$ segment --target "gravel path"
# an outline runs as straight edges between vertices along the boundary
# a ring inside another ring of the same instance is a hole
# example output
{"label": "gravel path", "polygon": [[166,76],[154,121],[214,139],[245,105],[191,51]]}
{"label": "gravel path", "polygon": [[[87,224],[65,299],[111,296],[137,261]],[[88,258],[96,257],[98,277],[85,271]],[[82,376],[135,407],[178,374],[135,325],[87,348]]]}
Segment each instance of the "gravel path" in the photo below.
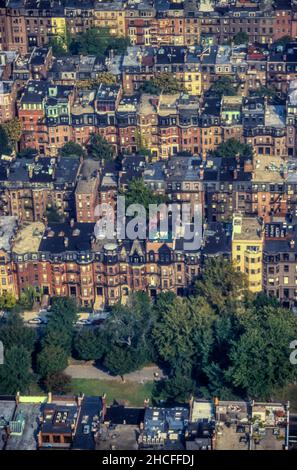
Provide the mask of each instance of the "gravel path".
{"label": "gravel path", "polygon": [[[85,364],[74,364],[70,365],[66,368],[65,372],[73,378],[96,379],[117,381],[122,380],[120,376],[113,376],[99,369],[95,366],[89,363]],[[132,372],[128,374],[125,374],[124,379],[133,382],[142,383],[154,380],[155,376],[153,374],[158,373],[160,378],[164,376],[163,372],[156,366],[149,366],[137,371]]]}

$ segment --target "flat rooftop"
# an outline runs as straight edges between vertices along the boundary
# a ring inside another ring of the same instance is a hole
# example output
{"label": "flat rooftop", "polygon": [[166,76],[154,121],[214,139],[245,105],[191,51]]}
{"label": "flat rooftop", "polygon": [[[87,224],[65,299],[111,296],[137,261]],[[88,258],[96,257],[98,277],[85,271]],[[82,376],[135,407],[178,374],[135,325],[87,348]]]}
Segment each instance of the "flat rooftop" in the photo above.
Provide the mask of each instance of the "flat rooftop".
{"label": "flat rooftop", "polygon": [[267,105],[265,113],[265,125],[269,127],[284,128],[286,124],[285,110],[285,106],[279,105]]}
{"label": "flat rooftop", "polygon": [[16,405],[15,400],[0,400],[0,450],[2,450],[4,446],[4,443],[3,438],[5,437],[5,433],[3,427],[4,426],[12,419],[15,409]]}
{"label": "flat rooftop", "polygon": [[282,183],[284,182],[284,172],[286,164],[282,158],[278,156],[260,155],[262,156],[256,160],[254,168],[252,180],[256,182]]}
{"label": "flat rooftop", "polygon": [[176,109],[180,95],[179,93],[177,94],[161,94],[160,96],[158,110],[158,114],[161,115],[165,116],[169,114],[174,110]]}
{"label": "flat rooftop", "polygon": [[45,228],[44,224],[41,222],[34,222],[27,225],[20,229],[16,236],[13,247],[13,252],[17,254],[33,253],[38,251],[38,250]]}
{"label": "flat rooftop", "polygon": [[158,95],[144,94],[142,94],[140,100],[140,111],[142,115],[146,115],[153,114],[155,111],[156,113],[156,108],[153,103],[154,102],[158,102],[159,98]]}
{"label": "flat rooftop", "polygon": [[234,217],[233,224],[233,234],[232,236],[233,240],[248,240],[259,241],[263,238],[263,233],[261,229],[262,227],[260,223],[256,217]]}
{"label": "flat rooftop", "polygon": [[98,180],[99,179],[95,177],[91,177],[91,178],[82,179],[78,181],[76,189],[76,194],[93,194],[95,190]]}
{"label": "flat rooftop", "polygon": [[6,446],[6,450],[36,450],[37,448],[38,419],[40,415],[40,404],[22,404],[22,403],[17,406],[17,410],[14,419],[21,418],[25,419],[25,426],[22,435],[18,436],[14,435],[9,438]]}
{"label": "flat rooftop", "polygon": [[7,251],[10,251],[11,238],[12,238],[16,231],[17,225],[17,218],[14,216],[1,216],[0,219],[0,249]]}

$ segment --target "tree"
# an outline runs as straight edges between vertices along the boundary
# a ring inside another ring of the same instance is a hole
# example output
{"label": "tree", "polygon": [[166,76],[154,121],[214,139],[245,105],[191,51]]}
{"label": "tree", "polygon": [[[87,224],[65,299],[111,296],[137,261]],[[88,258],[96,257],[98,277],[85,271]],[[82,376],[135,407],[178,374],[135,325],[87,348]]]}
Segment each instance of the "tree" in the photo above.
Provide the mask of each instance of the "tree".
{"label": "tree", "polygon": [[[230,399],[236,397],[236,388],[228,378],[226,372],[230,365],[230,360],[229,356],[233,343],[238,341],[243,330],[240,325],[238,311],[232,308],[232,304],[229,302],[229,308],[220,312],[215,318],[210,328],[201,332],[197,338],[196,346],[197,348],[197,358],[196,363],[199,367],[196,366],[193,374],[199,384],[200,391],[204,396],[209,397],[218,396],[223,399]],[[244,310],[243,314],[247,313]]]}
{"label": "tree", "polygon": [[75,142],[71,141],[69,141],[60,149],[60,153],[62,157],[73,157],[71,156],[85,157],[86,153],[83,147],[79,144]]}
{"label": "tree", "polygon": [[82,329],[75,335],[73,347],[75,355],[77,355],[79,359],[86,360],[100,360],[107,349],[106,338],[104,331],[100,328],[94,328],[92,329]]}
{"label": "tree", "polygon": [[52,49],[52,52],[55,57],[62,57],[68,54],[68,47],[67,40],[64,38],[60,36],[56,36],[49,41],[49,45]]}
{"label": "tree", "polygon": [[29,286],[24,289],[20,296],[19,303],[24,309],[31,310],[33,307],[35,301],[39,294],[33,286]]}
{"label": "tree", "polygon": [[57,297],[52,300],[51,314],[46,329],[45,334],[41,342],[41,351],[37,356],[37,370],[43,379],[44,378],[61,371],[67,367],[68,359],[71,353],[74,333],[74,326],[77,316],[77,307],[74,299],[66,297]]}
{"label": "tree", "polygon": [[279,101],[279,96],[278,98],[277,92],[274,88],[262,85],[258,88],[259,89],[253,90],[252,94],[261,97],[265,97],[273,101]]}
{"label": "tree", "polygon": [[238,341],[234,342],[230,354],[231,366],[226,374],[235,386],[240,388],[244,394],[250,398],[269,399],[276,387],[282,387],[295,381],[297,377],[297,371],[295,366],[290,363],[289,358],[289,345],[297,336],[297,329],[296,318],[292,311],[280,307],[276,308],[272,306],[264,306],[264,307],[251,310],[247,315],[242,317],[241,321],[244,329],[243,333]]}
{"label": "tree", "polygon": [[73,335],[74,335],[74,324],[77,318],[77,307],[74,299],[67,297],[57,297],[52,300],[51,314],[46,329],[45,335],[43,339],[43,346],[49,346],[59,347],[65,352],[67,357],[70,355],[71,351]]}
{"label": "tree", "polygon": [[151,301],[145,293],[141,292],[136,292],[130,296],[125,306],[120,304],[114,306],[104,325],[103,330],[106,337],[106,344],[113,344],[112,348],[107,348],[104,357],[104,364],[113,374],[120,375],[135,370],[142,366],[152,358],[154,354],[151,338],[151,332],[154,324],[155,316]]}
{"label": "tree", "polygon": [[71,53],[76,55],[78,54],[102,56],[106,55],[108,51],[112,49],[119,54],[124,53],[130,43],[129,38],[122,37],[118,37],[111,35],[108,28],[94,28],[94,27],[87,30],[81,34],[76,36],[71,41],[69,47]]}
{"label": "tree", "polygon": [[292,37],[288,35],[285,35],[275,41],[274,44],[274,45],[285,46],[289,43],[293,41]]}
{"label": "tree", "polygon": [[22,124],[19,118],[15,118],[11,120],[2,124],[3,127],[7,135],[9,143],[12,147],[15,147],[17,142],[20,140],[22,133]]}
{"label": "tree", "polygon": [[63,372],[57,372],[55,373],[47,376],[45,380],[44,381],[44,386],[46,390],[46,391],[55,393],[60,394],[65,394],[71,391],[71,377]]}
{"label": "tree", "polygon": [[146,293],[140,292],[136,292],[129,297],[126,305],[117,304],[113,308],[104,325],[104,331],[114,342],[120,345],[131,346],[136,346],[142,339],[145,343],[148,339],[146,336],[153,320],[153,314],[151,302]]}
{"label": "tree", "polygon": [[99,73],[98,73],[96,78],[94,80],[94,84],[98,86],[98,85],[102,84],[107,85],[112,85],[117,83],[116,77],[110,72],[101,72]]}
{"label": "tree", "polygon": [[168,292],[162,292],[157,296],[155,304],[153,308],[155,312],[156,316],[156,322],[158,323],[159,319],[163,316],[164,312],[168,310],[174,303],[176,301],[177,297],[175,293],[171,291],[166,291]]}
{"label": "tree", "polygon": [[0,124],[0,155],[5,154],[10,154],[11,152],[11,148],[9,143],[9,139],[6,131],[2,124],[1,126]]}
{"label": "tree", "polygon": [[89,157],[95,160],[100,160],[104,161],[104,160],[108,161],[112,160],[114,156],[114,152],[113,148],[101,135],[97,135],[93,134],[91,137],[89,144],[87,145],[87,149]]}
{"label": "tree", "polygon": [[196,339],[200,331],[205,330],[210,327],[213,320],[214,314],[211,308],[201,296],[196,298],[188,299],[176,298],[174,302],[165,310],[163,314],[156,322],[152,332],[153,342],[161,361],[167,363],[170,368],[176,368],[178,364],[186,364],[191,368],[195,363],[197,352]]}
{"label": "tree", "polygon": [[19,158],[31,159],[38,155],[38,153],[36,149],[29,147],[26,148],[17,153],[16,157]]}
{"label": "tree", "polygon": [[0,309],[9,310],[13,308],[16,304],[16,300],[15,296],[11,293],[9,292],[5,292],[7,293],[3,293],[0,297]]}
{"label": "tree", "polygon": [[79,89],[92,89],[97,88],[102,84],[107,85],[111,85],[116,84],[116,78],[112,73],[108,72],[100,72],[95,79],[79,80],[81,81],[76,82],[76,87]]}
{"label": "tree", "polygon": [[37,356],[36,367],[38,372],[43,379],[47,377],[63,370],[67,367],[68,363],[68,353],[63,347],[51,344],[46,344],[41,351]]}
{"label": "tree", "polygon": [[178,372],[169,378],[155,383],[152,393],[153,401],[158,404],[162,404],[165,402],[166,404],[187,403],[191,397],[191,396],[195,394],[196,386],[194,381],[190,377],[185,377],[182,373]]}
{"label": "tree", "polygon": [[33,377],[32,373],[30,372],[31,362],[30,352],[22,346],[18,344],[19,345],[14,345],[10,348],[5,350],[4,364],[0,366],[0,394],[15,394],[19,391],[23,393],[27,391]]}
{"label": "tree", "polygon": [[104,358],[104,365],[112,375],[123,375],[132,371],[136,370],[142,366],[143,366],[141,358],[141,352],[134,348],[128,348],[123,346],[113,345],[107,352]]}
{"label": "tree", "polygon": [[0,340],[3,342],[5,349],[10,349],[16,346],[21,347],[25,349],[31,354],[34,350],[36,339],[36,333],[31,327],[25,326],[23,320],[19,314],[14,312],[10,312],[6,323],[0,326]]}
{"label": "tree", "polygon": [[209,91],[210,93],[221,97],[222,96],[224,95],[229,96],[234,96],[236,95],[236,91],[238,87],[238,84],[235,84],[230,77],[226,76],[222,76],[217,79],[211,87]]}
{"label": "tree", "polygon": [[230,307],[230,304],[238,301],[242,302],[242,296],[248,295],[246,279],[244,275],[241,272],[235,271],[230,262],[225,260],[222,256],[215,258],[211,258],[206,261],[201,277],[195,282],[195,294],[199,296],[203,296],[211,307],[218,312],[221,312]]}
{"label": "tree", "polygon": [[249,37],[247,33],[245,32],[238,32],[234,37],[234,43],[235,45],[248,44],[249,40]]}
{"label": "tree", "polygon": [[60,213],[57,207],[57,206],[52,204],[52,205],[47,207],[45,214],[45,215],[47,219],[48,223],[60,223],[64,222],[65,219],[63,215],[61,214]]}
{"label": "tree", "polygon": [[141,93],[157,94],[164,93],[172,94],[179,93],[185,90],[183,84],[179,80],[175,78],[173,74],[168,72],[159,72],[161,73],[156,73],[154,77],[149,81],[145,81],[141,87]]}
{"label": "tree", "polygon": [[165,201],[165,198],[159,195],[153,193],[153,192],[144,182],[143,178],[134,178],[129,182],[127,191],[124,193],[126,197],[126,202],[127,206],[133,204],[141,204],[148,212],[149,204],[160,204]]}
{"label": "tree", "polygon": [[126,51],[128,46],[132,45],[131,44],[130,38],[121,36],[119,37],[115,36],[111,36],[110,39],[108,48],[106,52],[112,49],[115,53],[120,54],[124,54]]}
{"label": "tree", "polygon": [[251,146],[247,144],[243,144],[239,141],[237,139],[231,138],[220,144],[216,149],[217,150],[212,151],[212,155],[215,157],[222,157],[220,158],[229,157],[234,157],[238,155],[241,156],[248,158],[252,158],[253,154],[253,150]]}
{"label": "tree", "polygon": [[142,131],[136,130],[135,135],[135,142],[137,146],[138,153],[144,156],[146,156],[150,157],[151,155],[151,150],[150,152],[148,141],[145,135],[145,133],[141,133],[141,132]]}

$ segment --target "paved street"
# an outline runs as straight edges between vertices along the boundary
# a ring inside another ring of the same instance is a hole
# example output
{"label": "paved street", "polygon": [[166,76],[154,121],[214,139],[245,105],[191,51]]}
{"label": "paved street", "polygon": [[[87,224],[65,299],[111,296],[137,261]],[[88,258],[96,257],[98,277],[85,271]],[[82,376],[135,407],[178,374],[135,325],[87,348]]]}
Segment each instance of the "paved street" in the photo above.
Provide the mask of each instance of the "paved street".
{"label": "paved street", "polygon": [[[121,376],[113,376],[99,369],[90,363],[84,364],[72,364],[66,368],[65,372],[73,378],[95,379],[108,380],[114,380],[118,381],[121,380]],[[160,378],[163,377],[163,372],[156,366],[149,366],[142,369],[125,375],[124,378],[125,380],[133,382],[142,383],[154,380],[154,374],[158,373]]]}

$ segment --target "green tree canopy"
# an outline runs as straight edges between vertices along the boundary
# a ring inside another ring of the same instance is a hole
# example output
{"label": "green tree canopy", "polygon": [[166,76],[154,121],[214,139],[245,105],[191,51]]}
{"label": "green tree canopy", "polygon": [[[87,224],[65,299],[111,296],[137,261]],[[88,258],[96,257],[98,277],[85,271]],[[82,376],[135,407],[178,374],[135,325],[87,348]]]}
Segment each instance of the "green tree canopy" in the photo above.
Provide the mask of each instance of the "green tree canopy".
{"label": "green tree canopy", "polygon": [[49,224],[60,223],[64,222],[65,218],[64,217],[59,211],[56,205],[52,204],[46,208],[45,215]]}
{"label": "green tree canopy", "polygon": [[19,391],[23,393],[26,393],[33,378],[33,376],[30,370],[31,366],[31,356],[29,351],[25,347],[20,344],[16,344],[7,349],[5,347],[4,364],[0,366],[0,394],[15,394]]}
{"label": "green tree canopy", "polygon": [[30,159],[34,158],[38,153],[37,150],[31,147],[28,147],[24,149],[17,153],[17,158],[21,158]]}
{"label": "green tree canopy", "polygon": [[5,349],[10,349],[16,346],[22,347],[27,350],[30,354],[33,352],[36,340],[36,332],[31,327],[25,326],[20,314],[14,312],[10,312],[7,319],[7,323],[0,325],[0,340],[3,342]]}
{"label": "green tree canopy", "polygon": [[9,145],[13,148],[15,147],[17,142],[20,140],[22,132],[22,124],[19,118],[13,118],[13,119],[2,124],[3,128],[7,134]]}
{"label": "green tree canopy", "polygon": [[100,328],[84,329],[79,330],[75,336],[74,341],[74,351],[75,355],[77,355],[79,359],[86,360],[100,360],[107,349],[106,336],[104,330]]}
{"label": "green tree canopy", "polygon": [[76,83],[76,87],[79,89],[90,89],[99,88],[97,87],[101,85],[99,84],[108,85],[112,85],[117,83],[116,76],[109,72],[101,72],[97,74],[96,78],[92,79],[81,80],[77,82]]}
{"label": "green tree canopy", "polygon": [[134,178],[129,182],[127,191],[124,193],[126,197],[126,205],[137,204],[143,205],[147,212],[149,208],[149,204],[160,204],[166,201],[164,197],[154,193],[144,182],[143,178]]}
{"label": "green tree canopy", "polygon": [[44,381],[44,386],[46,390],[46,391],[61,394],[65,394],[71,391],[71,377],[63,372],[57,372],[51,375],[48,375]]}
{"label": "green tree canopy", "polygon": [[285,35],[275,41],[274,44],[276,45],[280,45],[285,46],[289,43],[293,41],[292,37],[288,35]]}
{"label": "green tree canopy", "polygon": [[141,87],[141,92],[145,93],[154,94],[166,93],[171,94],[179,93],[185,90],[183,84],[179,80],[175,78],[173,74],[168,72],[159,72],[161,73],[156,73],[152,79],[144,82]]}
{"label": "green tree canopy", "polygon": [[242,143],[236,139],[232,138],[231,138],[220,144],[215,150],[211,152],[213,156],[218,157],[224,158],[225,157],[234,157],[237,155],[243,156],[249,158],[251,158],[253,154],[253,150],[251,146],[247,144]]}
{"label": "green tree canopy", "polygon": [[213,316],[212,310],[202,297],[186,299],[177,298],[164,311],[155,323],[152,334],[155,347],[161,360],[168,364],[171,368],[175,368],[179,362],[184,362],[193,365],[197,352],[195,342],[195,338],[201,329],[205,329],[210,326]]}
{"label": "green tree canopy", "polygon": [[47,346],[49,345],[62,348],[68,357],[71,353],[72,341],[74,333],[74,325],[77,318],[77,308],[75,299],[67,297],[57,297],[52,300],[51,314],[46,328],[46,332],[43,341],[43,345]]}
{"label": "green tree canopy", "polygon": [[11,152],[11,147],[9,143],[9,140],[8,135],[3,125],[0,125],[0,155],[5,154],[10,154]]}
{"label": "green tree canopy", "polygon": [[228,76],[223,76],[221,77],[220,77],[214,82],[209,91],[212,94],[219,96],[224,96],[222,95],[231,96],[235,96],[237,93],[238,84],[234,83],[232,79]]}
{"label": "green tree canopy", "polygon": [[211,258],[206,261],[201,277],[195,282],[195,294],[199,296],[203,296],[210,305],[218,312],[224,311],[231,303],[236,302],[240,299],[239,295],[241,292],[243,296],[248,295],[246,278],[241,272],[235,271],[230,262],[221,257],[216,258]]}
{"label": "green tree canopy", "polygon": [[62,157],[73,157],[71,156],[85,157],[86,153],[83,147],[79,144],[75,142],[71,141],[69,141],[61,148],[60,153]]}
{"label": "green tree canopy", "polygon": [[62,57],[68,54],[68,46],[66,38],[60,36],[56,36],[49,41],[49,46],[52,47],[52,52],[55,57]]}
{"label": "green tree canopy", "polygon": [[136,349],[132,347],[128,348],[129,347],[119,346],[115,344],[107,351],[104,360],[104,365],[111,374],[121,376],[125,374],[138,369],[143,365],[141,356],[141,352]]}
{"label": "green tree canopy", "polygon": [[0,297],[0,309],[4,309],[4,310],[8,309],[9,310],[13,308],[16,304],[16,300],[15,296],[11,293],[9,292],[5,292],[7,293],[3,293]]}
{"label": "green tree canopy", "polygon": [[123,37],[118,37],[111,35],[108,28],[97,28],[93,27],[88,29],[84,32],[79,35],[72,37],[69,47],[70,52],[75,55],[80,54],[101,56],[106,55],[109,50],[113,49],[117,53],[124,53],[130,43],[129,38]]}
{"label": "green tree canopy", "polygon": [[90,141],[87,146],[87,149],[89,157],[95,160],[100,160],[104,161],[104,160],[108,161],[112,160],[114,156],[114,152],[113,148],[101,135],[97,135],[93,134],[91,137]]}
{"label": "green tree canopy", "polygon": [[104,357],[104,364],[112,373],[121,375],[136,369],[142,366],[152,358],[153,354],[153,348],[151,340],[151,332],[154,322],[155,317],[151,301],[145,293],[141,292],[136,292],[130,296],[126,306],[118,304],[114,306],[104,325],[104,331],[108,345],[114,345],[111,347],[107,347],[106,353]]}
{"label": "green tree canopy", "polygon": [[234,37],[234,43],[235,45],[248,44],[249,40],[249,37],[247,33],[245,32],[238,32]]}
{"label": "green tree canopy", "polygon": [[39,294],[34,286],[28,285],[21,294],[18,303],[21,304],[19,305],[25,309],[30,310],[33,308],[34,303],[37,298]]}
{"label": "green tree canopy", "polygon": [[155,383],[152,394],[153,401],[159,405],[164,403],[169,404],[175,404],[179,403],[181,404],[188,403],[191,396],[195,395],[196,385],[195,383],[196,382],[179,371],[168,379],[164,379]]}
{"label": "green tree canopy", "polygon": [[38,374],[43,378],[47,378],[52,375],[62,371],[67,367],[68,363],[68,353],[63,347],[52,344],[46,344],[41,351],[37,356],[36,366]]}
{"label": "green tree canopy", "polygon": [[262,308],[258,308],[247,312],[247,315],[241,318],[244,331],[239,340],[234,342],[230,354],[231,364],[227,374],[226,374],[235,386],[240,388],[249,398],[270,399],[274,390],[278,387],[282,387],[295,381],[297,377],[297,373],[296,366],[292,365],[289,360],[289,346],[292,341],[297,338],[297,329],[296,318],[292,311],[280,307],[276,308],[272,306],[263,306]]}

